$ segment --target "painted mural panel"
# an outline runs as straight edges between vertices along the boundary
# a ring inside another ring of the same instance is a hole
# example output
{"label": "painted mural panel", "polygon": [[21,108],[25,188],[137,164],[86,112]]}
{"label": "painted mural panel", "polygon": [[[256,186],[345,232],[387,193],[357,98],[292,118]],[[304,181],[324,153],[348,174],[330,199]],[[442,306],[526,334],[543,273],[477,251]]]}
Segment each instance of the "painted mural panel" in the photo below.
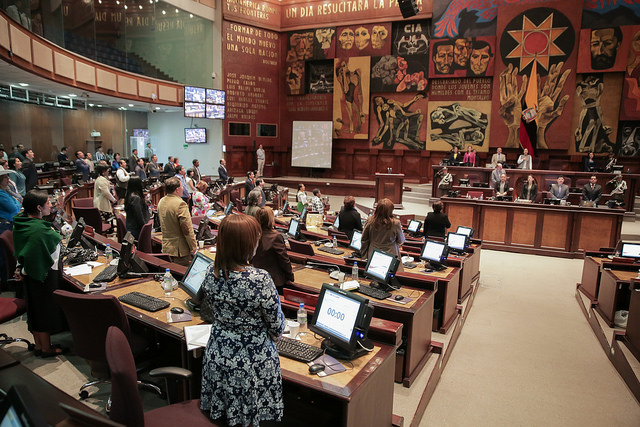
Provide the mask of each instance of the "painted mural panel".
{"label": "painted mural panel", "polygon": [[472,77],[489,76],[493,75],[494,65],[495,37],[457,37],[452,39],[445,39],[433,41],[430,48],[430,58],[429,77],[433,78],[462,77]]}
{"label": "painted mural panel", "polygon": [[337,40],[336,49],[336,56],[341,57],[366,56],[374,56],[389,55],[391,51],[391,23],[382,23],[378,24],[373,24],[355,25],[337,28],[336,36]]}
{"label": "painted mural panel", "polygon": [[625,70],[627,65],[627,54],[631,40],[631,27],[627,26],[625,27],[613,27],[594,29],[582,29],[580,32],[579,51],[577,73],[603,72],[620,72]]}
{"label": "painted mural panel", "polygon": [[351,58],[335,58],[334,63],[334,82],[333,110],[334,122],[334,138],[355,139],[368,139],[369,113],[370,61],[370,57],[353,57]]}
{"label": "painted mural panel", "polygon": [[371,124],[370,135],[372,136],[370,144],[371,148],[386,149],[404,149],[425,150],[426,125],[423,120],[427,109],[426,92],[420,92],[416,94],[394,93],[373,95],[371,103]]}
{"label": "painted mural panel", "polygon": [[427,74],[428,73],[426,59],[424,55],[416,55],[373,57],[371,61],[371,92],[390,92],[423,91],[427,89]]}
{"label": "painted mural panel", "polygon": [[496,35],[497,1],[449,0],[433,0],[433,38],[452,38],[459,35],[464,37]]}

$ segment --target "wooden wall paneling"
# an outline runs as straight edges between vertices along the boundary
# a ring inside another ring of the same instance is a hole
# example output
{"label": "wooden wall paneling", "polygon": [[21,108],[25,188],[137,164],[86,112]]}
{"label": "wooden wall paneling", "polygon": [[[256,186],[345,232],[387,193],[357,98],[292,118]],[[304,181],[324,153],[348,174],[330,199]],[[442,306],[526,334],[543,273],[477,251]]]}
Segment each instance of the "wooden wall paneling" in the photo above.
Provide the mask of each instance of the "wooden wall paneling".
{"label": "wooden wall paneling", "polygon": [[331,177],[336,178],[345,179],[349,178],[350,168],[351,162],[349,162],[351,155],[350,155],[343,151],[337,152],[334,151],[332,160],[332,164],[331,171],[328,173]]}
{"label": "wooden wall paneling", "polygon": [[375,165],[375,167],[370,170],[370,175],[373,176],[375,172],[386,173],[390,167],[397,173],[398,172],[398,167],[394,167],[395,156],[392,152],[386,151],[378,151],[377,161]]}
{"label": "wooden wall paneling", "polygon": [[[34,158],[36,162],[42,162],[51,160],[51,155],[54,150],[56,151],[56,158],[60,148],[57,141],[53,140],[55,129],[60,129],[62,122],[62,110],[56,108],[38,107],[34,107],[30,109],[31,111],[31,147],[34,152]],[[58,148],[53,148],[55,144]]]}
{"label": "wooden wall paneling", "polygon": [[545,216],[542,226],[541,248],[568,249],[566,244],[568,235],[571,235],[572,231],[569,227],[571,226],[569,214],[561,212],[553,213],[549,212]]}
{"label": "wooden wall paneling", "polygon": [[410,182],[415,183],[426,182],[427,169],[426,165],[428,164],[423,156],[420,155],[418,151],[404,151],[404,155],[401,158],[401,165],[398,172],[405,173],[405,182]]}
{"label": "wooden wall paneling", "polygon": [[375,168],[376,157],[363,152],[354,152],[352,164],[353,172],[352,178],[357,179],[368,180],[373,179],[374,172],[376,171]]}
{"label": "wooden wall paneling", "polygon": [[[449,218],[452,225],[450,229],[455,231],[459,225],[470,227],[477,229],[477,226],[474,222],[474,213],[475,209],[474,206],[468,205],[461,205],[456,203],[448,204],[445,210]],[[475,236],[478,236],[477,231],[476,232]]]}
{"label": "wooden wall paneling", "polygon": [[501,207],[499,208],[486,207],[484,210],[484,214],[482,220],[482,241],[495,242],[501,243],[505,242],[507,219],[507,210]]}
{"label": "wooden wall paneling", "polygon": [[10,102],[10,114],[8,115],[10,123],[10,136],[11,142],[7,148],[5,141],[5,147],[9,155],[12,152],[11,147],[24,142],[31,141],[31,116],[30,112],[31,106],[27,104],[12,102]]}
{"label": "wooden wall paneling", "polygon": [[511,243],[527,246],[534,246],[536,239],[536,228],[538,213],[526,210],[514,209],[513,212],[513,223],[511,235]]}
{"label": "wooden wall paneling", "polygon": [[602,247],[608,247],[611,240],[612,229],[615,229],[615,217],[606,215],[585,213],[578,216],[576,223],[580,221],[580,232],[577,249],[588,251],[595,251]]}

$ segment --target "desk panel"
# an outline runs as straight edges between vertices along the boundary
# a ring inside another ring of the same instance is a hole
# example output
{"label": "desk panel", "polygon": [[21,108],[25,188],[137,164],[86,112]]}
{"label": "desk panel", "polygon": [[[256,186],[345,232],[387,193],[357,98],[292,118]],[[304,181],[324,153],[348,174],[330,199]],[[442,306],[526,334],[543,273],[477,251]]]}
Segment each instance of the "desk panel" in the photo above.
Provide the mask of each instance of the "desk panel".
{"label": "desk panel", "polygon": [[507,222],[507,211],[503,209],[487,207],[484,211],[482,219],[483,219],[483,241],[490,242],[504,242],[506,229],[505,225]]}
{"label": "desk panel", "polygon": [[594,250],[597,246],[599,249],[599,243],[604,240],[612,240],[612,234],[615,233],[615,217],[605,216],[587,213],[579,217],[580,222],[578,227],[579,231],[579,239],[577,249],[586,250]]}
{"label": "desk panel", "polygon": [[563,250],[566,248],[566,237],[569,224],[569,219],[567,214],[560,212],[549,212],[544,214],[543,225],[541,247],[548,248],[553,248]]}
{"label": "desk panel", "polygon": [[529,246],[533,247],[535,243],[536,233],[536,228],[532,225],[535,225],[537,221],[537,212],[524,211],[518,210],[513,213],[513,226],[511,238],[511,243],[516,244]]}

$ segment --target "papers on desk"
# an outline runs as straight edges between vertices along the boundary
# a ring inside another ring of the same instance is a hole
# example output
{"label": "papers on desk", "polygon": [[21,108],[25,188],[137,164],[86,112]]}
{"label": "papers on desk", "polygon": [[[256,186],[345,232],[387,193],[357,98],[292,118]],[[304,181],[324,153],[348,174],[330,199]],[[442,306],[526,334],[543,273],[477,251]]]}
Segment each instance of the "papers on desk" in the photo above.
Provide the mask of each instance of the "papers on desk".
{"label": "papers on desk", "polygon": [[91,274],[92,268],[89,264],[85,263],[77,265],[64,268],[64,273],[70,276],[86,275]]}
{"label": "papers on desk", "polygon": [[204,324],[206,325],[201,325],[185,326],[184,329],[185,339],[188,351],[190,351],[199,348],[205,347],[209,339],[211,331],[211,324]]}

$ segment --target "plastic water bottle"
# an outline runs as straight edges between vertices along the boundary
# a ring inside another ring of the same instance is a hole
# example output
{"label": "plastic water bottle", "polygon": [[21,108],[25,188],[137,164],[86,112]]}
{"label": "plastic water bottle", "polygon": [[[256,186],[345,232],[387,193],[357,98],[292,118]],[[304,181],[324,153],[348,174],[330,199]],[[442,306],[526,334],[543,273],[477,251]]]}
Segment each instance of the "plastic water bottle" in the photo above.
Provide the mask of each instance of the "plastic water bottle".
{"label": "plastic water bottle", "polygon": [[112,249],[110,245],[111,244],[107,244],[105,250],[104,249],[104,254],[106,259],[106,263],[107,265],[111,262],[112,258]]}
{"label": "plastic water bottle", "polygon": [[354,261],[354,263],[352,267],[352,280],[358,281],[358,266],[356,261]]}
{"label": "plastic water bottle", "polygon": [[299,324],[299,331],[304,333],[307,329],[307,311],[304,307],[304,303],[300,303],[299,308],[297,312],[297,321]]}
{"label": "plastic water bottle", "polygon": [[337,238],[334,234],[333,239],[333,248],[336,249],[338,248]]}
{"label": "plastic water bottle", "polygon": [[173,282],[172,276],[169,268],[167,268],[164,275],[162,283],[162,286],[165,293],[165,297],[170,297],[171,295],[172,290]]}

